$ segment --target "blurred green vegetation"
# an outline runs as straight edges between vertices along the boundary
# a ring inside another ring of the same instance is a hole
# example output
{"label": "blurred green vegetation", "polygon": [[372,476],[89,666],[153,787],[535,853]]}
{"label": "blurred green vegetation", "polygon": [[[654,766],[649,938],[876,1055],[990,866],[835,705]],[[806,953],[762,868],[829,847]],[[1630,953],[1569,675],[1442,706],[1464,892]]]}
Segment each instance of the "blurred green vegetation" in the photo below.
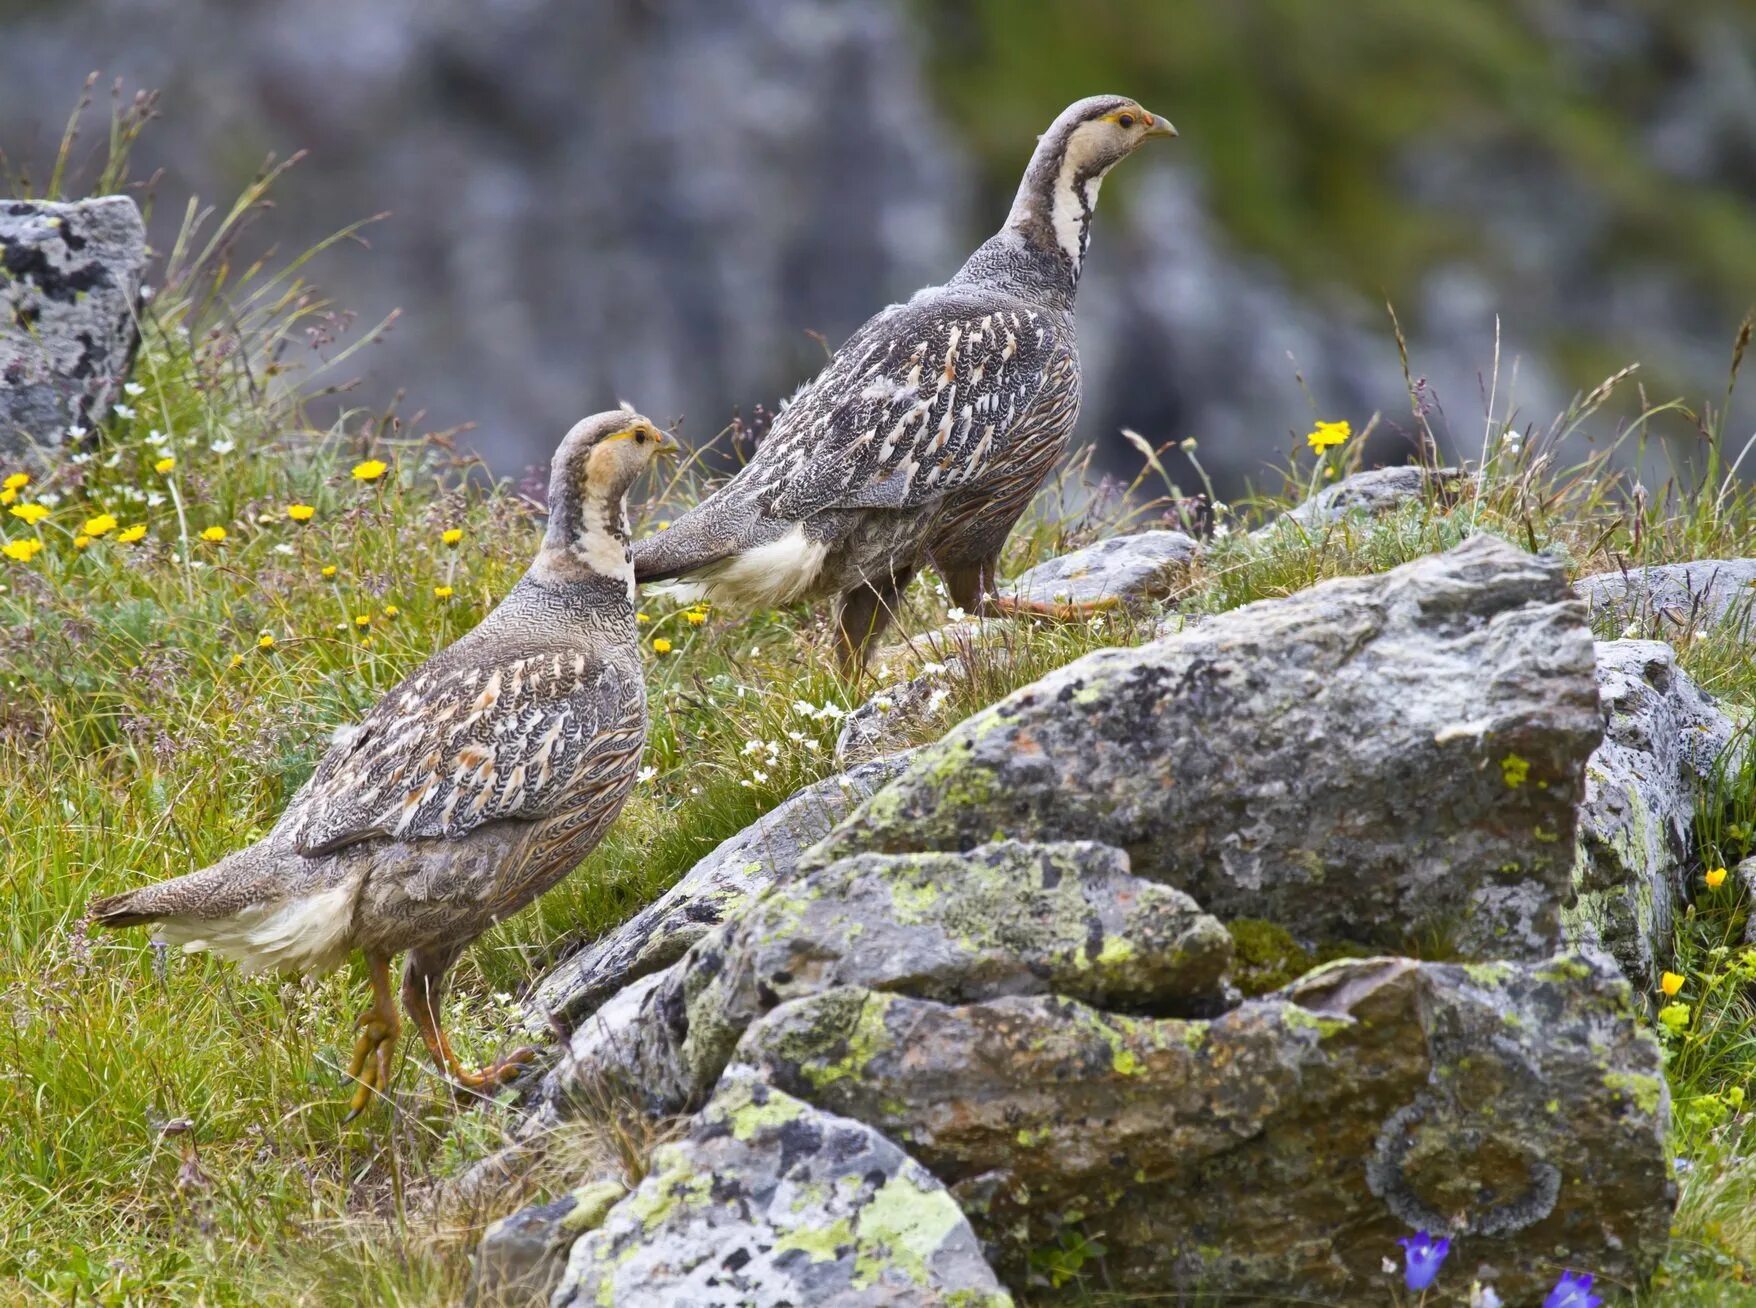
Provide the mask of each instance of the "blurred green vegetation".
{"label": "blurred green vegetation", "polygon": [[[914,0],[934,66],[936,89],[980,157],[985,193],[1010,195],[1021,163],[1017,123],[1046,123],[1066,102],[1097,91],[1124,92],[1172,118],[1206,181],[1216,216],[1239,245],[1268,255],[1303,283],[1345,282],[1372,296],[1405,301],[1423,273],[1450,255],[1494,262],[1477,219],[1497,198],[1483,193],[1479,208],[1435,210],[1410,200],[1403,169],[1422,152],[1441,149],[1555,179],[1598,200],[1591,239],[1605,242],[1620,269],[1651,260],[1682,271],[1736,317],[1756,298],[1756,157],[1739,176],[1694,183],[1664,171],[1644,137],[1649,121],[1708,47],[1756,48],[1756,6],[1745,0],[1625,0],[1617,5],[1538,4],[1523,0],[1352,0],[1343,6],[1300,0],[979,0],[956,6]],[[1646,30],[1631,50],[1576,35],[1608,23]],[[1576,24],[1574,40],[1557,35],[1559,23]]]}

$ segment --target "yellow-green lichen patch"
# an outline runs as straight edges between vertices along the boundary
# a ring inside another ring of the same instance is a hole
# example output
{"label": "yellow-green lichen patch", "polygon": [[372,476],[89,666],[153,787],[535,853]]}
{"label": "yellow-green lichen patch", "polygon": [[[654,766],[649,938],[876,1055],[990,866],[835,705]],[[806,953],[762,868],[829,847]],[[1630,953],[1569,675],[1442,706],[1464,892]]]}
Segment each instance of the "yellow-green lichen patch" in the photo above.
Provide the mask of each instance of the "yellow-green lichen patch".
{"label": "yellow-green lichen patch", "polygon": [[601,1225],[608,1212],[628,1194],[628,1187],[620,1180],[603,1180],[582,1186],[571,1192],[576,1204],[561,1220],[560,1229],[570,1235],[582,1234]]}
{"label": "yellow-green lichen patch", "polygon": [[886,1019],[892,998],[881,994],[852,991],[846,1003],[858,1002],[858,1007],[851,1021],[841,1026],[840,1042],[845,1046],[845,1053],[834,1059],[826,1057],[826,1046],[805,1049],[796,1038],[783,1053],[797,1061],[804,1075],[816,1089],[821,1090],[842,1080],[860,1076],[874,1057],[889,1046],[890,1040]]}
{"label": "yellow-green lichen patch", "polygon": [[1529,761],[1515,753],[1508,753],[1500,762],[1502,777],[1506,786],[1511,789],[1517,789],[1529,779],[1530,771]]}
{"label": "yellow-green lichen patch", "polygon": [[929,1284],[929,1263],[950,1235],[965,1219],[950,1195],[935,1185],[920,1185],[905,1172],[888,1178],[859,1213],[857,1227],[859,1244],[852,1284],[856,1290],[874,1285],[887,1270],[900,1274],[918,1286]]}
{"label": "yellow-green lichen patch", "polygon": [[1608,1090],[1627,1096],[1642,1113],[1650,1114],[1656,1112],[1665,1089],[1662,1080],[1656,1076],[1628,1073],[1605,1073],[1603,1083]]}
{"label": "yellow-green lichen patch", "polygon": [[844,1217],[825,1227],[800,1226],[786,1232],[775,1242],[773,1253],[776,1257],[791,1251],[801,1251],[813,1262],[835,1261],[854,1241],[854,1232],[848,1219]]}

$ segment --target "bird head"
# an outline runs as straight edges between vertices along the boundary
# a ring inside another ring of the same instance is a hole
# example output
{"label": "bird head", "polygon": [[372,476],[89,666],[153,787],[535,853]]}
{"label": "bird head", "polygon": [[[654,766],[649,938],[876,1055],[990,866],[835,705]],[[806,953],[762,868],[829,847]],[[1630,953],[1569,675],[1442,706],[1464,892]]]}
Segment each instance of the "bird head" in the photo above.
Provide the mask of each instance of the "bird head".
{"label": "bird head", "polygon": [[1076,282],[1089,242],[1091,220],[1103,179],[1109,170],[1149,139],[1178,135],[1168,119],[1147,110],[1130,97],[1099,95],[1080,100],[1063,111],[1040,138],[1018,192],[1006,226],[1036,249],[1061,253],[1069,286]]}
{"label": "bird head", "polygon": [[678,442],[649,419],[626,407],[591,416],[575,424],[563,439],[552,462],[550,493],[551,511],[566,500],[616,503],[656,459],[679,452]]}
{"label": "bird head", "polygon": [[542,577],[555,578],[583,571],[626,578],[631,594],[632,572],[628,560],[629,528],[625,497],[635,482],[658,458],[679,451],[677,442],[645,417],[626,407],[584,418],[569,431],[557,449],[551,468],[549,495],[549,521],[542,550],[533,569]]}
{"label": "bird head", "polygon": [[1116,95],[1098,95],[1079,100],[1062,112],[1041,139],[1042,144],[1051,148],[1081,176],[1101,175],[1150,139],[1179,135],[1168,119],[1149,111],[1130,98]]}

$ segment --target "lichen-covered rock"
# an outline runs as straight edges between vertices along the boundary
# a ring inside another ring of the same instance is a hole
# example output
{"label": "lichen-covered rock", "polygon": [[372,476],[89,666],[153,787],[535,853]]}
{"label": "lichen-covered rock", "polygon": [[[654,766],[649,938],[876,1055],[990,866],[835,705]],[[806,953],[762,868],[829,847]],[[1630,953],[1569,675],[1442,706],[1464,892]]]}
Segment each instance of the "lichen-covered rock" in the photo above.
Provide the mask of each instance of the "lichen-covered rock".
{"label": "lichen-covered rock", "polygon": [[1139,647],[1095,652],[1016,692],[917,752],[903,772],[804,857],[808,868],[860,851],[966,850],[1002,835],[1035,840],[1093,839],[1128,850],[1134,874],[1179,886],[1217,916],[1277,921],[1312,946],[1343,940],[1399,951],[1412,939],[1443,942],[1467,957],[1541,957],[1553,947],[1571,872],[1575,808],[1582,794],[1585,762],[1603,734],[1591,637],[1557,564],[1485,535],[1375,577],[1342,579],[1214,617],[1192,630]]}
{"label": "lichen-covered rock", "polygon": [[127,374],[138,339],[135,316],[146,257],[146,236],[141,216],[132,198],[113,196],[77,202],[0,201],[0,450],[62,443],[71,428],[86,427],[106,416]]}
{"label": "lichen-covered rock", "polygon": [[574,1026],[623,987],[678,960],[691,945],[770,884],[792,873],[801,851],[817,841],[860,802],[902,770],[903,757],[872,760],[843,774],[805,787],[701,859],[669,891],[612,932],[558,964],[540,982],[528,1004],[528,1025],[539,1030]]}
{"label": "lichen-covered rock", "polygon": [[1339,521],[1353,513],[1375,516],[1388,513],[1404,505],[1450,489],[1462,475],[1457,468],[1428,468],[1412,464],[1357,473],[1323,488],[1296,507],[1251,534],[1258,538],[1266,538],[1291,523],[1308,530]]}
{"label": "lichen-covered rock", "polygon": [[1649,992],[1670,956],[1673,913],[1686,894],[1686,871],[1694,853],[1692,827],[1699,802],[1736,733],[1736,725],[1676,664],[1673,649],[1663,642],[1621,640],[1597,643],[1597,673],[1608,722],[1605,737],[1587,765],[1585,796],[1580,809],[1573,900],[1564,914],[1570,939],[1609,950],[1635,985]]}
{"label": "lichen-covered rock", "polygon": [[1198,541],[1183,532],[1159,529],[1105,539],[1062,556],[1046,560],[998,588],[1000,595],[1042,603],[1075,605],[1136,603],[1164,597],[1199,551]]}
{"label": "lichen-covered rock", "polygon": [[1453,1238],[1449,1283],[1492,1282],[1510,1303],[1540,1296],[1561,1264],[1591,1268],[1615,1283],[1643,1283],[1663,1253],[1675,1195],[1664,1144],[1669,1105],[1657,1041],[1634,1020],[1630,988],[1602,956],[1567,954],[1535,964],[1442,965],[1380,958],[1329,964],[1284,990],[1206,1022],[1124,1017],[1055,996],[1008,997],[960,1007],[860,989],[831,990],[780,1006],[748,1030],[733,1063],[828,1111],[868,1123],[901,1145],[952,1189],[1012,1289],[1029,1283],[1031,1254],[1075,1232],[1108,1251],[1090,1268],[1092,1283],[1126,1291],[1365,1303],[1386,1297],[1381,1261],[1415,1227]]}
{"label": "lichen-covered rock", "polygon": [[1223,979],[1233,948],[1227,930],[1179,891],[1132,877],[1120,851],[1092,844],[1036,846],[1007,842],[960,854],[858,855],[771,889],[740,916],[693,947],[682,962],[639,990],[619,996],[574,1037],[568,1055],[545,1083],[544,1098],[563,1108],[612,1084],[657,1112],[670,1112],[702,1102],[748,1026],[775,1005],[831,987],[859,986],[957,1002],[1014,994],[1060,993],[1118,1009],[1189,1013],[1214,1012],[1232,997]]}
{"label": "lichen-covered rock", "polygon": [[471,1308],[507,1308],[545,1302],[559,1283],[571,1245],[585,1232],[596,1228],[613,1206],[628,1193],[628,1187],[618,1180],[603,1180],[586,1183],[552,1201],[527,1207],[489,1225],[474,1255],[467,1301]]}
{"label": "lichen-covered rock", "polygon": [[1580,579],[1574,584],[1594,618],[1602,616],[1619,632],[1632,623],[1642,635],[1669,638],[1680,632],[1704,633],[1724,622],[1733,622],[1744,635],[1756,634],[1756,558],[1734,558],[1692,561],[1594,574]]}
{"label": "lichen-covered rock", "polygon": [[890,1141],[867,1126],[825,1113],[747,1076],[728,1076],[683,1141],[659,1148],[647,1179],[592,1232],[575,1242],[553,1308],[712,1308],[751,1305],[826,1308],[999,1308],[1012,1302],[988,1266],[968,1222],[940,1183]]}

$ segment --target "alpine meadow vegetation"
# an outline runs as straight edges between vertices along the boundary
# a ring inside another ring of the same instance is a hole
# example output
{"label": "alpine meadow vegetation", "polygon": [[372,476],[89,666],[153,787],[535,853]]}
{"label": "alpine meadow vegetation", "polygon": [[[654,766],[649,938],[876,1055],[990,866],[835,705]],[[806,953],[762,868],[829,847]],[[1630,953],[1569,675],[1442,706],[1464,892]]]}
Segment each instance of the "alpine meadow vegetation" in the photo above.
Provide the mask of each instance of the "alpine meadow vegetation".
{"label": "alpine meadow vegetation", "polygon": [[[308,282],[323,246],[282,262],[240,254],[249,220],[286,169],[271,166],[223,213],[191,204],[141,311],[141,346],[128,392],[96,431],[74,435],[64,457],[0,468],[0,932],[0,1178],[0,1292],[20,1302],[217,1304],[438,1303],[457,1300],[479,1223],[544,1192],[563,1169],[522,1177],[466,1220],[427,1205],[433,1190],[501,1143],[505,1113],[459,1101],[406,1041],[390,1105],[345,1126],[344,1032],[365,988],[360,965],[316,981],[245,975],[207,956],[165,953],[139,933],[87,937],[87,900],[198,867],[264,834],[330,738],[416,663],[469,629],[519,576],[541,535],[540,505],[414,416],[347,408],[346,366],[388,323],[358,330]],[[1087,448],[1047,488],[1009,546],[1005,573],[1122,530],[1212,520],[1211,542],[1173,601],[1184,614],[1214,613],[1342,575],[1381,571],[1484,531],[1563,558],[1573,572],[1752,552],[1756,495],[1714,407],[1648,402],[1624,369],[1547,425],[1531,426],[1495,383],[1470,430],[1447,428],[1412,377],[1406,414],[1288,414],[1283,475],[1228,505],[1173,485],[1160,456],[1176,441],[1199,459],[1199,433],[1136,435],[1142,470],[1128,485],[1097,477]],[[904,642],[859,683],[836,673],[825,622],[802,609],[743,617],[648,597],[641,612],[653,721],[640,784],[612,833],[573,877],[483,939],[459,964],[445,1019],[467,1061],[520,1044],[520,995],[563,950],[616,925],[664,890],[707,851],[802,785],[832,774],[839,718],[922,661]],[[1749,906],[1731,868],[1756,849],[1756,776],[1718,777],[1696,834],[1697,898],[1677,926],[1677,972],[1650,1001],[1668,1060],[1680,1194],[1671,1253],[1645,1305],[1750,1303],[1756,1258],[1756,1129],[1746,1097],[1756,1066],[1756,952],[1742,942]],[[1121,612],[1061,625],[1000,624],[916,728],[921,740],[1088,649],[1149,639],[1152,620]],[[1423,458],[1460,450],[1468,472],[1453,488],[1379,518],[1305,529],[1279,515],[1314,489],[1359,468],[1382,431],[1402,431]],[[1756,708],[1756,662],[1730,632],[1667,631],[1690,675],[1735,712]],[[636,1125],[609,1103],[596,1122],[568,1125],[561,1154],[608,1159],[634,1180],[666,1128]],[[699,459],[648,491],[636,519],[650,528],[697,498],[714,473]],[[922,634],[949,620],[943,590],[926,577],[910,588],[900,630]],[[122,189],[134,119],[123,113],[93,190]],[[1059,1250],[1046,1261],[1077,1287],[1099,1252]],[[1385,1303],[1404,1290],[1402,1267],[1385,1279]],[[1742,362],[1748,327],[1733,345],[1731,385]],[[714,443],[734,453],[742,424]]]}

